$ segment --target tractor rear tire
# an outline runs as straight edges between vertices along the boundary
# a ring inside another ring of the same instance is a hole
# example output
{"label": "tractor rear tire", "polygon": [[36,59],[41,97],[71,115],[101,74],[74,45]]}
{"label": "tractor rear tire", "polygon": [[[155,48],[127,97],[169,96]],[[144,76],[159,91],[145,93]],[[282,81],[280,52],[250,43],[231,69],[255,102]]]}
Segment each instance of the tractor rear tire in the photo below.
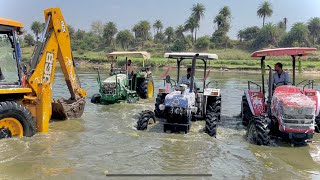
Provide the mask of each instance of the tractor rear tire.
{"label": "tractor rear tire", "polygon": [[152,98],[154,94],[154,83],[152,79],[138,79],[137,82],[137,92],[139,96],[143,99],[145,99]]}
{"label": "tractor rear tire", "polygon": [[[23,134],[23,136],[29,137],[33,136],[36,132],[36,125],[31,113],[27,108],[20,104],[14,101],[3,101],[5,102],[0,102],[0,124],[1,132],[6,132],[6,133],[9,137],[17,135],[18,136]],[[13,130],[13,132],[10,131]],[[22,133],[19,132],[24,132]]]}
{"label": "tractor rear tire", "polygon": [[315,126],[315,131],[318,133],[320,133],[320,117],[317,116],[315,119],[316,127]]}
{"label": "tractor rear tire", "polygon": [[206,116],[206,120],[205,118],[206,123],[205,128],[205,132],[212,137],[216,137],[217,123],[219,120],[220,122],[221,110],[221,97],[219,96],[217,97],[208,97],[207,101]]}
{"label": "tractor rear tire", "polygon": [[91,99],[91,103],[98,104],[96,103],[101,103],[101,95],[98,93],[97,93],[93,95]]}
{"label": "tractor rear tire", "polygon": [[267,121],[267,119],[263,117],[254,117],[250,122],[247,131],[247,138],[249,142],[258,145],[266,145],[266,146],[270,144],[270,136],[269,134],[270,130],[268,126],[269,124]]}
{"label": "tractor rear tire", "polygon": [[155,117],[153,112],[148,110],[144,110],[146,111],[142,111],[140,114],[139,118],[137,122],[137,130],[146,130],[150,122],[150,119],[153,119],[153,123],[155,123]]}
{"label": "tractor rear tire", "polygon": [[241,113],[242,123],[244,126],[248,126],[248,125],[251,120],[253,116],[253,115],[249,106],[249,104],[245,95],[244,97],[243,95],[242,100]]}
{"label": "tractor rear tire", "polygon": [[159,109],[160,104],[163,104],[164,102],[164,97],[163,97],[164,95],[160,93],[157,95],[155,106],[155,110],[154,111],[155,117],[162,118],[164,117],[164,111]]}

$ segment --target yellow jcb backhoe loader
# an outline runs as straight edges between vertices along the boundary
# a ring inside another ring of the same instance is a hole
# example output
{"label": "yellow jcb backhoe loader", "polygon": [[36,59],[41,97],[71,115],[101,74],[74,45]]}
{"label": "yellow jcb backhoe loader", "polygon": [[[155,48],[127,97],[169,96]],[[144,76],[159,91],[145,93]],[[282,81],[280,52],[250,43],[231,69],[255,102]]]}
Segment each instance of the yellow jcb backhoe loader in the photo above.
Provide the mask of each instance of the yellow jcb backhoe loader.
{"label": "yellow jcb backhoe loader", "polygon": [[[81,89],[79,80],[75,70],[75,66],[71,50],[69,33],[67,25],[59,8],[49,8],[44,11],[45,21],[45,26],[35,50],[28,71],[22,67],[22,61],[18,35],[20,35],[23,27],[22,23],[4,18],[0,18],[0,109],[0,138],[16,136],[20,137],[24,136],[31,137],[37,132],[48,132],[49,122],[52,115],[59,119],[78,118],[83,114],[85,103],[86,90]],[[68,89],[71,95],[70,99],[66,100],[62,98],[56,101],[52,99],[52,87],[54,79],[55,69],[58,60],[63,73]],[[16,74],[5,73],[5,69],[10,69],[8,64],[13,64]]]}

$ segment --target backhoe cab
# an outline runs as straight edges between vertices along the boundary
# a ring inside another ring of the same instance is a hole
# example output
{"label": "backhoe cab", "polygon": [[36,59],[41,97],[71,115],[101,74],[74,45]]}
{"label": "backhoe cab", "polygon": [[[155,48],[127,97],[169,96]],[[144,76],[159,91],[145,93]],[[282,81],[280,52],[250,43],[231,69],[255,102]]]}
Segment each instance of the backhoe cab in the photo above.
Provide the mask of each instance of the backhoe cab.
{"label": "backhoe cab", "polygon": [[[241,109],[242,121],[243,125],[247,126],[247,134],[249,142],[259,145],[269,145],[271,137],[275,137],[280,138],[293,144],[300,145],[305,144],[308,140],[312,138],[315,130],[318,131],[319,125],[319,92],[313,88],[313,80],[305,80],[296,84],[295,74],[296,64],[296,58],[308,55],[309,52],[317,50],[314,48],[281,48],[277,49],[271,49],[254,52],[251,57],[261,59],[262,79],[262,85],[249,81],[248,84],[248,90],[245,90],[242,98]],[[268,92],[265,91],[265,79],[263,71],[265,60],[267,56],[292,56],[292,82],[280,82],[277,84],[273,84],[273,71],[272,69],[268,64],[269,74]],[[252,85],[257,87],[259,88],[252,88]]]}
{"label": "backhoe cab", "polygon": [[[53,116],[60,119],[77,118],[81,116],[84,111],[86,91],[80,88],[79,80],[76,73],[70,45],[70,39],[67,25],[63,17],[59,8],[51,8],[44,11],[45,21],[46,19],[44,30],[34,52],[29,71],[23,67],[19,42],[19,36],[23,27],[22,23],[4,18],[0,18],[0,61],[1,65],[0,96],[0,138],[16,136],[20,137],[25,136],[29,137],[34,135],[36,131],[41,132],[48,132],[49,124],[49,120]],[[56,101],[52,99],[52,87],[54,80],[55,69],[57,60],[58,60],[66,81],[71,97],[67,100],[62,98]]]}

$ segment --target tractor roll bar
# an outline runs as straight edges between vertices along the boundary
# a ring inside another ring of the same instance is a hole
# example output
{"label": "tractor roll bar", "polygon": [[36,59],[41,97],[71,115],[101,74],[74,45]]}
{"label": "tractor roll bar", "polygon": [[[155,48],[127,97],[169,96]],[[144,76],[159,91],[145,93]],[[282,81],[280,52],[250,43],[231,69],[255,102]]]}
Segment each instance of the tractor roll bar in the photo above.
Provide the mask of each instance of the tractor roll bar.
{"label": "tractor roll bar", "polygon": [[192,63],[191,74],[190,91],[189,89],[190,94],[193,90],[194,86],[194,80],[195,70],[196,60],[199,55],[200,54],[195,54],[192,59]]}

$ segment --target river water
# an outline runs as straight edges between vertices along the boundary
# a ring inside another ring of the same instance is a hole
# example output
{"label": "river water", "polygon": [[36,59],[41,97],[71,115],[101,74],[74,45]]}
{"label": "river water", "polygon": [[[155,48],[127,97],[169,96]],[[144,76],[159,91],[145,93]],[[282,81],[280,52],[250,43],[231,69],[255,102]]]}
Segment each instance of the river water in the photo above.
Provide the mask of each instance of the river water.
{"label": "river water", "polygon": [[[210,72],[209,80],[219,80],[219,86],[222,91],[222,120],[218,127],[217,139],[210,137],[202,131],[204,125],[203,121],[193,123],[189,134],[175,134],[163,133],[161,123],[150,126],[148,131],[137,131],[135,127],[138,113],[142,110],[154,110],[154,100],[141,100],[136,104],[129,104],[123,103],[107,106],[90,104],[90,97],[99,90],[96,81],[96,72],[82,69],[79,74],[83,88],[87,90],[88,97],[85,111],[81,119],[71,119],[64,121],[55,121],[50,124],[50,133],[44,134],[37,133],[33,138],[16,138],[1,140],[0,145],[0,179],[134,179],[320,179],[320,142],[315,142],[303,147],[291,147],[291,145],[275,141],[270,147],[250,145],[245,139],[245,130],[237,116],[240,112],[240,104],[243,91],[247,86],[247,80],[260,81],[259,73],[229,72]],[[106,177],[106,174],[212,174],[212,177]],[[67,90],[61,72],[57,72],[54,87],[54,97],[62,95],[67,98]],[[162,85],[160,78],[161,72],[155,72],[154,77],[156,88]],[[311,76],[300,76],[298,82]],[[320,136],[318,133],[313,140],[320,141]],[[320,90],[320,85],[315,86]]]}

